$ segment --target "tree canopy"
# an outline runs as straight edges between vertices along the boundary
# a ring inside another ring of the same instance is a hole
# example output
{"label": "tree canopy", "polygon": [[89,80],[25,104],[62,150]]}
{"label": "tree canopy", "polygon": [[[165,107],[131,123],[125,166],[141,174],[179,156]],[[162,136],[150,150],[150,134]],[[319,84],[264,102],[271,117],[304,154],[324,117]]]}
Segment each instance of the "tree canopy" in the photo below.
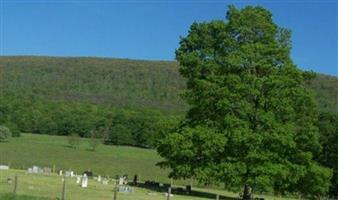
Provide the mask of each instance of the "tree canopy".
{"label": "tree canopy", "polygon": [[181,75],[187,79],[187,89],[183,96],[188,103],[190,107],[185,119],[176,130],[162,139],[158,147],[158,151],[165,160],[158,165],[171,168],[171,177],[178,178],[194,178],[205,183],[224,183],[226,189],[237,190],[247,183],[251,185],[256,191],[283,194],[287,192],[299,192],[303,194],[318,195],[327,192],[330,185],[331,170],[319,165],[313,158],[321,153],[318,130],[315,124],[318,113],[317,107],[312,93],[304,87],[305,74],[299,70],[290,57],[291,43],[291,32],[278,26],[273,22],[272,15],[269,11],[261,7],[246,7],[240,10],[230,5],[226,17],[227,21],[219,20],[192,24],[187,36],[181,39],[180,46],[176,52],[176,58],[179,62]]}

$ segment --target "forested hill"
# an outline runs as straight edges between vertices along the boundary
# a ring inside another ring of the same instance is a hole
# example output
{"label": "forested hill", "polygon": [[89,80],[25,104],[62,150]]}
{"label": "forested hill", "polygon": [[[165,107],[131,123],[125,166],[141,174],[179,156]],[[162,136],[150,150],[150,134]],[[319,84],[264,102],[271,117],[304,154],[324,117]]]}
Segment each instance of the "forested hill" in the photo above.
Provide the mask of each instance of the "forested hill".
{"label": "forested hill", "polygon": [[[184,79],[179,75],[177,62],[159,61],[148,61],[121,59],[93,58],[31,57],[0,57],[0,86],[1,94],[30,95],[38,96],[50,100],[84,101],[102,104],[109,104],[113,106],[135,108],[147,108],[165,111],[181,112],[186,109],[186,105],[180,100],[179,95],[185,86]],[[321,110],[326,111],[337,111],[338,78],[336,77],[318,74],[307,86],[315,91]]]}

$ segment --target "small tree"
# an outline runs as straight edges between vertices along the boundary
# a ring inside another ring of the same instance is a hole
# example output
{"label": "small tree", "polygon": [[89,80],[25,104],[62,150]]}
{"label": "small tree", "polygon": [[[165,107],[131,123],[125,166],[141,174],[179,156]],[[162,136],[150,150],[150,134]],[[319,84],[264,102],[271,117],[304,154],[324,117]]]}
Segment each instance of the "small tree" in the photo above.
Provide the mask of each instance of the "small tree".
{"label": "small tree", "polygon": [[3,125],[8,128],[10,130],[12,138],[13,137],[20,137],[21,133],[20,129],[18,128],[17,124],[16,124],[12,122],[8,122]]}
{"label": "small tree", "polygon": [[0,142],[7,142],[11,136],[12,134],[10,130],[5,126],[0,126]]}
{"label": "small tree", "polygon": [[91,136],[89,142],[90,149],[93,151],[95,151],[100,144],[102,140],[102,136],[104,131],[104,128],[99,128],[101,129],[95,129],[91,131],[90,136]]}
{"label": "small tree", "polygon": [[74,149],[78,148],[78,147],[80,143],[80,137],[77,133],[73,133],[68,136],[68,141],[69,147],[74,148]]}

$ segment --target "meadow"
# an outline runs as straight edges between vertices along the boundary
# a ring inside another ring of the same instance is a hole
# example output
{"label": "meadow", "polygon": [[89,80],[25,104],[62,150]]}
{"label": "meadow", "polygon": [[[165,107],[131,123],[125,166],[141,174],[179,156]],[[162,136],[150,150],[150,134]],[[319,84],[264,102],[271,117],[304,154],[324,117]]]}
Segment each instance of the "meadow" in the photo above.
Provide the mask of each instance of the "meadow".
{"label": "meadow", "polygon": [[80,174],[87,170],[91,170],[96,175],[115,177],[117,175],[122,175],[127,174],[131,177],[137,174],[142,181],[151,180],[165,182],[169,183],[171,181],[167,178],[168,172],[154,165],[161,159],[155,150],[125,146],[99,145],[95,152],[89,149],[89,139],[81,138],[78,147],[75,149],[69,147],[68,140],[66,136],[54,136],[31,134],[23,134],[18,138],[11,138],[10,142],[5,143],[1,143],[0,154],[0,163],[8,165],[12,168],[26,170],[34,165],[44,167],[55,168],[55,170],[72,170],[77,173]]}

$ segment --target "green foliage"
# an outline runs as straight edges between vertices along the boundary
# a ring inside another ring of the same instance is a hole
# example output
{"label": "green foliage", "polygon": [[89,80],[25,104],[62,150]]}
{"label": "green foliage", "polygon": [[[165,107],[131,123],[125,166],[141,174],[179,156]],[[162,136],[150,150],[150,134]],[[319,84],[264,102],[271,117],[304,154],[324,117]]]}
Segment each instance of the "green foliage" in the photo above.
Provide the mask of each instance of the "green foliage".
{"label": "green foliage", "polygon": [[[5,124],[9,124],[9,128],[15,130],[16,136],[18,131],[54,135],[68,135],[72,133],[76,133],[83,137],[91,137],[91,130],[102,130],[105,143],[114,144],[123,144],[147,147],[154,147],[157,137],[166,127],[159,124],[168,121],[178,121],[179,115],[165,114],[158,111],[142,109],[137,109],[117,108],[106,105],[98,105],[93,103],[58,101],[48,101],[42,98],[37,97],[31,98],[24,97],[18,98],[9,95],[5,97],[0,97],[0,113],[6,120]],[[14,121],[18,124],[18,128],[12,123],[9,121]]]}
{"label": "green foliage", "polygon": [[187,90],[183,96],[190,106],[185,120],[173,133],[168,135],[163,139],[158,147],[159,154],[165,159],[160,165],[171,168],[171,177],[178,178],[195,178],[204,183],[215,182],[225,183],[225,189],[238,190],[246,183],[252,186],[255,191],[283,194],[287,192],[298,192],[313,196],[324,194],[328,190],[330,183],[331,171],[317,164],[313,157],[320,154],[321,148],[318,131],[315,124],[318,112],[312,92],[304,87],[304,81],[307,76],[294,65],[290,57],[291,42],[290,37],[290,31],[279,27],[273,23],[272,16],[270,12],[261,7],[246,7],[240,10],[230,5],[227,15],[227,21],[215,21],[192,24],[187,36],[181,39],[180,46],[176,53],[176,57],[180,64],[180,72],[187,80]]}
{"label": "green foliage", "polygon": [[98,146],[102,143],[102,140],[104,132],[104,128],[99,128],[101,129],[95,129],[91,131],[91,133],[90,140],[88,142],[91,150],[94,151],[96,150]]}
{"label": "green foliage", "polygon": [[12,135],[10,136],[15,137],[19,137],[21,133],[20,130],[16,124],[12,122],[7,122],[3,125],[8,128],[9,128],[9,131],[10,129]]}
{"label": "green foliage", "polygon": [[1,124],[0,129],[0,142],[5,142],[9,141],[10,138],[12,134],[10,130],[10,128],[9,130],[6,126],[2,126]]}
{"label": "green foliage", "polygon": [[330,189],[330,193],[335,196],[338,196],[338,153],[337,155],[338,149],[338,113],[332,113],[328,112],[326,113],[321,113],[319,117],[318,124],[317,124],[319,129],[320,135],[320,140],[323,147],[323,153],[319,156],[317,157],[319,162],[323,165],[333,169],[333,176],[331,180],[332,185]]}
{"label": "green foliage", "polygon": [[125,59],[83,58],[30,57],[0,57],[0,87],[1,95],[12,94],[26,96],[42,97],[49,100],[59,100],[83,102],[90,102],[98,104],[105,104],[112,105],[116,107],[148,108],[160,110],[167,112],[180,112],[185,110],[186,106],[179,98],[178,94],[185,87],[183,78],[179,76],[177,64],[173,62],[155,61],[137,61]]}

